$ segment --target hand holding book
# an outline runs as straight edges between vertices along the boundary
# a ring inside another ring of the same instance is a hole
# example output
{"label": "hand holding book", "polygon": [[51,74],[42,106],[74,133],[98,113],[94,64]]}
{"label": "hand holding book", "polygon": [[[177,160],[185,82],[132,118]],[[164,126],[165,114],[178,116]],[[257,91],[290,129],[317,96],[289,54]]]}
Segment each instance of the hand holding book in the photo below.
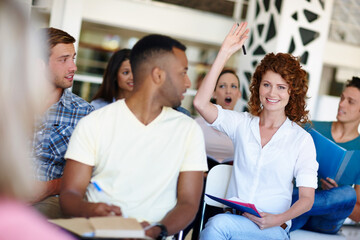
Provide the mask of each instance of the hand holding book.
{"label": "hand holding book", "polygon": [[332,179],[328,177],[326,179],[322,179],[322,177],[320,180],[321,184],[321,188],[324,190],[329,190],[333,188],[338,187],[338,185],[335,180]]}

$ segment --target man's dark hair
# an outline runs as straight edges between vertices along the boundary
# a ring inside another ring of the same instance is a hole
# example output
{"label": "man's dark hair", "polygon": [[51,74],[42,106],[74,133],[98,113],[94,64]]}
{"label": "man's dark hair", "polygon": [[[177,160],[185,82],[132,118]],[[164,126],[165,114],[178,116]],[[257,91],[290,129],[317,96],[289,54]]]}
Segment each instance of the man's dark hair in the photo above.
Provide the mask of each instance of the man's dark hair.
{"label": "man's dark hair", "polygon": [[360,78],[358,77],[353,76],[352,79],[347,81],[346,86],[347,87],[354,87],[358,88],[359,91],[360,89]]}
{"label": "man's dark hair", "polygon": [[147,62],[154,61],[154,59],[164,54],[172,53],[174,47],[184,51],[187,49],[183,44],[176,40],[170,37],[156,34],[151,34],[153,35],[148,35],[139,40],[131,50],[130,58],[130,62],[133,74],[134,82],[141,73],[140,66]]}

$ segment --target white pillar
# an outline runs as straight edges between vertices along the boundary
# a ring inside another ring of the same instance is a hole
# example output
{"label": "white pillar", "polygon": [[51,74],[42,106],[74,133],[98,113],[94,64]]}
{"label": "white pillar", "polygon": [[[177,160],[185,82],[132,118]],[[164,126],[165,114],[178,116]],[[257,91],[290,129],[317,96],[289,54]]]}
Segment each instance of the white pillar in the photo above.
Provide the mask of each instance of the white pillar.
{"label": "white pillar", "polygon": [[248,86],[249,78],[254,71],[256,66],[265,54],[272,52],[285,52],[301,58],[302,65],[309,75],[309,84],[308,97],[310,97],[307,103],[311,115],[315,108],[315,104],[317,99],[319,86],[321,79],[323,56],[325,44],[327,40],[333,3],[333,0],[320,1],[294,0],[250,0],[248,10],[247,20],[251,31],[251,36],[246,44],[248,55],[240,57],[240,78]]}
{"label": "white pillar", "polygon": [[60,29],[68,33],[76,39],[75,49],[77,52],[80,36],[82,20],[82,16],[83,6],[84,0],[54,0],[51,12],[50,21],[49,26]]}

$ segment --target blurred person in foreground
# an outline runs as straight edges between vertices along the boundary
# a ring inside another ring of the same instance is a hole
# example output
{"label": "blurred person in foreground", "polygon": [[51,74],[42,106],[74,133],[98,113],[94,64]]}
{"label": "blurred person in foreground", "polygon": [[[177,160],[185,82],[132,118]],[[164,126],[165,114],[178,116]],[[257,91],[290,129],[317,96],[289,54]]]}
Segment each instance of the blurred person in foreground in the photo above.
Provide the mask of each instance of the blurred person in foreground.
{"label": "blurred person in foreground", "polygon": [[69,240],[73,238],[48,223],[41,215],[25,204],[32,192],[34,186],[30,157],[29,141],[31,138],[34,116],[40,110],[46,84],[41,64],[35,60],[40,57],[39,44],[39,38],[34,35],[28,20],[17,3],[9,0],[0,0],[0,98],[0,110],[2,114],[0,122],[0,211],[0,239],[20,240],[24,239],[45,240],[49,239],[58,240]]}

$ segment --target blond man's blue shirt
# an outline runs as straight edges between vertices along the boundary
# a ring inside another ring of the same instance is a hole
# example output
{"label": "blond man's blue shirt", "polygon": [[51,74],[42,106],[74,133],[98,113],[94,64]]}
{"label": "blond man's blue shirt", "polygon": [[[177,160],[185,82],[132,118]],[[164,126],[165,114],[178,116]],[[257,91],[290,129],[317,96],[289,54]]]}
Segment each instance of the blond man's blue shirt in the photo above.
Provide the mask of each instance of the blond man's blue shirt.
{"label": "blond man's blue shirt", "polygon": [[41,119],[37,122],[34,135],[33,144],[33,157],[35,165],[37,179],[43,181],[48,181],[62,177],[65,161],[64,156],[72,133],[79,120],[94,110],[93,106],[81,98],[74,94],[69,89],[65,89],[59,101],[51,106],[45,113]]}

